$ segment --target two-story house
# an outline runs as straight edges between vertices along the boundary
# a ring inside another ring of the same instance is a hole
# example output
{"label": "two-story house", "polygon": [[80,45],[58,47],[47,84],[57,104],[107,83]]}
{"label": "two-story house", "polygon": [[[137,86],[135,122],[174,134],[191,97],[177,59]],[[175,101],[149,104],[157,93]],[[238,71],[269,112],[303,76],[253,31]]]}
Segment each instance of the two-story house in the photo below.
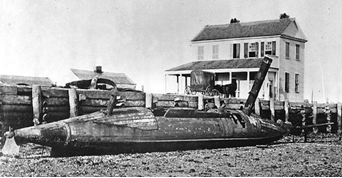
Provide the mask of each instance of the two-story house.
{"label": "two-story house", "polygon": [[215,73],[215,84],[225,85],[230,83],[235,79],[237,83],[236,97],[241,98],[247,98],[249,92],[254,80],[254,78],[260,66],[262,58],[268,54],[273,60],[261,90],[259,93],[259,98],[267,99],[271,96],[278,100],[304,101],[304,51],[307,40],[295,18],[280,18],[282,19],[248,22],[231,22],[230,24],[218,25],[207,25],[191,42],[195,61],[165,70],[165,79],[176,76],[177,78],[177,92],[182,93],[186,87],[190,85],[190,71],[199,69],[205,71]]}

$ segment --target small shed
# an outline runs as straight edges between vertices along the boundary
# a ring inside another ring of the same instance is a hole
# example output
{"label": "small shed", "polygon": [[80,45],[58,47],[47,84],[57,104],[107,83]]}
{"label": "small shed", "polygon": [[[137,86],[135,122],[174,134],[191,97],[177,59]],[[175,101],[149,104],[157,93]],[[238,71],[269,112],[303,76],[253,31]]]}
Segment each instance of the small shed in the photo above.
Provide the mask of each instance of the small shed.
{"label": "small shed", "polygon": [[116,83],[117,87],[119,88],[136,89],[136,83],[133,82],[127,75],[123,73],[119,73],[103,72],[101,66],[96,66],[96,68],[94,71],[77,69],[71,69],[72,72],[81,80],[90,80],[95,77],[103,78],[111,80],[115,83]]}
{"label": "small shed", "polygon": [[17,85],[30,86],[34,85],[47,86],[52,86],[53,84],[53,82],[47,77],[39,77],[25,76],[7,75],[0,75],[0,84],[3,85]]}

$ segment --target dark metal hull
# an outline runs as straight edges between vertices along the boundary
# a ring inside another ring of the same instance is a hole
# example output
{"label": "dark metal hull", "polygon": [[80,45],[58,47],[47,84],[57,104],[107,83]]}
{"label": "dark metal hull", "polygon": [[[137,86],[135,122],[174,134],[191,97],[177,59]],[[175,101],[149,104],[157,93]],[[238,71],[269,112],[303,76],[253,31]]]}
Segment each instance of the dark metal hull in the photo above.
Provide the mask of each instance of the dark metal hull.
{"label": "dark metal hull", "polygon": [[251,138],[239,138],[235,139],[229,138],[216,139],[198,140],[189,140],[169,141],[165,141],[135,142],[106,143],[94,145],[85,145],[81,147],[77,142],[78,147],[69,146],[63,147],[53,147],[51,152],[51,156],[69,156],[92,155],[106,155],[128,153],[135,153],[158,152],[178,151],[187,150],[212,149],[223,148],[238,147],[247,146],[262,145],[269,144],[273,142],[282,138],[281,134],[281,136],[250,139]]}

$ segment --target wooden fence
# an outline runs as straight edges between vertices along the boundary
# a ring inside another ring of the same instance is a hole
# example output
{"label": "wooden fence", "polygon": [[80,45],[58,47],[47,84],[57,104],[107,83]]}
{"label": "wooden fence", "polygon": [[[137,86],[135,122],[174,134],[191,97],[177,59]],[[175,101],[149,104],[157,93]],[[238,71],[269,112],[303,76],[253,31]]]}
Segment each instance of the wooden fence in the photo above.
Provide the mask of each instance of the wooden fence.
{"label": "wooden fence", "polygon": [[[35,86],[31,87],[11,86],[0,86],[0,117],[1,135],[10,126],[15,129],[34,125],[34,121],[40,121],[50,122],[68,118],[71,116],[80,115],[91,113],[102,109],[106,109],[112,92],[103,90],[67,89],[63,88],[45,87]],[[327,132],[341,133],[341,103],[332,103],[326,104],[282,101],[266,100],[256,100],[255,105],[254,112],[262,117],[275,120],[280,119],[284,121],[289,121],[296,125],[306,125],[332,122],[335,124],[320,128],[320,132]],[[206,102],[211,102],[218,107],[225,102],[225,107],[233,109],[238,109],[244,106],[246,99],[237,99],[188,95],[168,94],[157,94],[129,91],[122,91],[117,93],[124,99],[124,103],[126,107],[168,108],[174,106],[174,101],[177,97],[187,103],[189,107],[203,109]]]}

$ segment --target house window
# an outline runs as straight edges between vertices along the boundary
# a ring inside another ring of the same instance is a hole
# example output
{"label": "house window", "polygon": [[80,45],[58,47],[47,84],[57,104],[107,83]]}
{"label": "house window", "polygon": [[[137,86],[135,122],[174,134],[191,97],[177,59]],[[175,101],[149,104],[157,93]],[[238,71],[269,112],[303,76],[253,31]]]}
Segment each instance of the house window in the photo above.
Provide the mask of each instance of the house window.
{"label": "house window", "polygon": [[240,44],[233,44],[233,58],[240,58]]}
{"label": "house window", "polygon": [[300,45],[296,44],[296,60],[299,61],[300,59]]}
{"label": "house window", "polygon": [[295,74],[295,92],[298,93],[299,93],[299,74]]}
{"label": "house window", "polygon": [[289,89],[290,75],[289,73],[285,73],[285,92],[288,93],[289,93]]}
{"label": "house window", "polygon": [[213,45],[212,56],[213,59],[218,59],[219,57],[218,53],[219,51],[219,46],[217,45]]}
{"label": "house window", "polygon": [[272,55],[272,42],[266,42],[265,47],[265,54],[267,54]]}
{"label": "house window", "polygon": [[203,60],[204,58],[204,46],[198,46],[198,60]]}
{"label": "house window", "polygon": [[286,43],[285,52],[285,58],[288,59],[289,59],[290,55],[290,45],[287,41]]}
{"label": "house window", "polygon": [[251,57],[258,57],[258,43],[256,42],[254,43],[249,43],[248,48],[248,56]]}

